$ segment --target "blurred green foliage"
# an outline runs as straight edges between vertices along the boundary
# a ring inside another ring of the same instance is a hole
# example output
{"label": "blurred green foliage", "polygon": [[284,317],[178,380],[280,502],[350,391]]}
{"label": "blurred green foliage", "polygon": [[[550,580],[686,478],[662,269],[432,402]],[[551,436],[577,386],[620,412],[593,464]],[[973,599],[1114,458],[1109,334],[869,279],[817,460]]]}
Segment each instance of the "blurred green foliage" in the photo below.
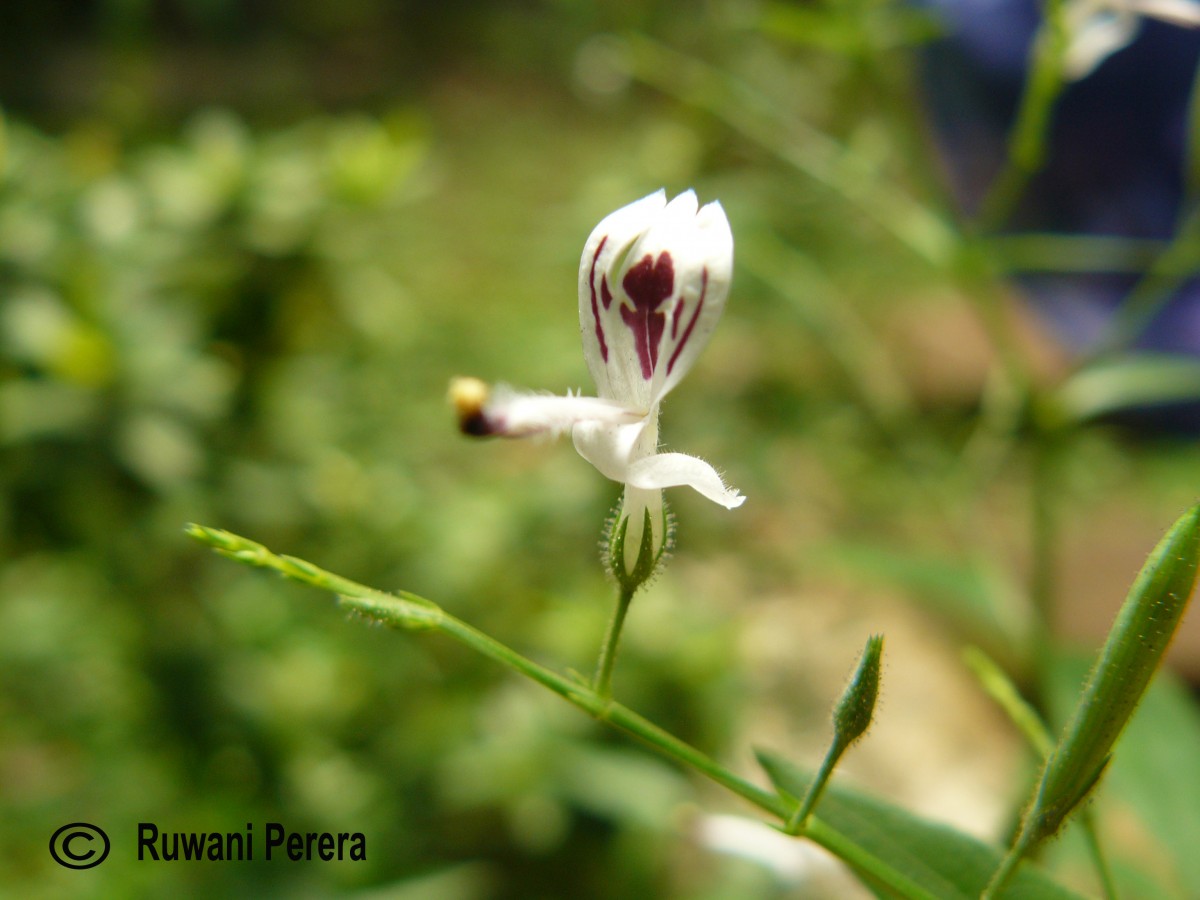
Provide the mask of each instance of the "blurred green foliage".
{"label": "blurred green foliage", "polygon": [[[589,725],[445,645],[397,645],[393,636],[349,626],[312,598],[197,555],[179,531],[186,519],[221,521],[382,584],[402,584],[454,600],[457,611],[563,664],[590,666],[609,599],[594,547],[616,492],[560,447],[500,448],[496,456],[461,442],[442,399],[449,376],[465,368],[551,386],[585,378],[575,327],[574,262],[594,219],[648,183],[677,177],[650,142],[691,137],[640,112],[651,136],[614,136],[648,165],[621,165],[599,141],[610,131],[579,116],[568,91],[542,83],[448,82],[448,96],[376,111],[310,115],[291,125],[255,126],[229,106],[196,112],[165,140],[132,138],[119,118],[86,115],[52,135],[11,114],[5,123],[0,201],[3,469],[2,785],[0,881],[27,896],[60,896],[80,883],[45,854],[46,837],[66,820],[96,820],[114,837],[114,855],[90,876],[86,893],[323,894],[414,879],[416,896],[555,896],[564,881],[645,896],[663,876],[662,826],[686,790],[679,774],[618,744],[595,743]],[[179,830],[225,830],[277,820],[296,830],[359,830],[369,835],[367,864],[216,866],[138,864],[132,846],[140,820]],[[699,740],[722,735],[729,711],[692,695],[690,681],[720,682],[728,650],[713,610],[677,610],[692,625],[666,649],[685,665],[655,667],[625,685]]]}
{"label": "blurred green foliage", "polygon": [[[955,226],[914,123],[907,44],[925,32],[888,4],[840,4],[654,3],[633,11],[575,2],[351,3],[7,4],[0,34],[0,90],[9,110],[0,133],[0,884],[20,896],[329,895],[363,889],[404,897],[647,896],[783,896],[788,887],[746,864],[696,852],[675,816],[696,790],[682,775],[450,645],[370,630],[332,615],[323,599],[201,554],[180,533],[185,520],[220,524],[369,584],[410,588],[555,667],[589,671],[611,600],[595,547],[617,491],[563,445],[470,445],[455,435],[442,393],[456,373],[554,390],[585,385],[574,298],[578,248],[601,215],[664,184],[723,200],[739,244],[733,297],[714,343],[665,411],[665,436],[721,463],[751,501],[735,517],[681,494],[678,560],[634,609],[617,683],[621,700],[714,755],[745,745],[746,696],[775,676],[752,669],[739,627],[757,593],[843,596],[880,589],[926,602],[930,629],[974,640],[1027,676],[1028,607],[1020,580],[1028,524],[1013,495],[1026,489],[1023,431],[988,428],[991,353],[952,257]],[[1118,498],[1141,520],[1168,521],[1193,496],[1196,449],[1085,431],[1064,436],[1054,506],[1086,513]],[[368,834],[366,864],[139,865],[131,850],[140,820],[171,830],[236,830],[246,822]],[[84,881],[47,858],[47,836],[70,820],[96,821],[114,837],[114,855]],[[821,719],[830,700],[799,683],[781,692],[796,717]],[[824,635],[797,634],[797,655]]]}

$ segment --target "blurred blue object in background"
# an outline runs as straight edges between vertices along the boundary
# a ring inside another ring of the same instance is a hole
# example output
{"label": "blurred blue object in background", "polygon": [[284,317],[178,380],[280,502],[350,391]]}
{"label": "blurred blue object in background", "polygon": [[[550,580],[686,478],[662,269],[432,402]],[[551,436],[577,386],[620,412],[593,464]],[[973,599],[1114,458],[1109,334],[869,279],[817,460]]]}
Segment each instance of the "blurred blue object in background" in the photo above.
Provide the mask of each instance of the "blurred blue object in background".
{"label": "blurred blue object in background", "polygon": [[[1034,176],[1001,232],[1011,236],[1064,235],[1117,239],[1111,243],[1095,242],[1086,255],[1068,259],[1047,240],[1044,253],[1013,258],[1014,274],[1057,336],[1072,350],[1085,355],[1112,344],[1115,314],[1150,267],[1158,249],[1177,236],[1194,201],[1188,190],[1190,100],[1200,49],[1200,31],[1128,13],[1131,28],[1082,65],[1066,85],[1052,113],[1045,167]],[[1007,139],[1021,98],[1031,49],[1040,20],[1040,5],[1032,0],[926,0],[920,2],[945,24],[945,37],[929,45],[923,60],[923,75],[933,122],[958,202],[973,216],[1005,160]],[[1128,348],[1200,355],[1200,278],[1183,276],[1126,344]],[[1120,18],[1113,13],[1108,21],[1090,23],[1108,28]]]}

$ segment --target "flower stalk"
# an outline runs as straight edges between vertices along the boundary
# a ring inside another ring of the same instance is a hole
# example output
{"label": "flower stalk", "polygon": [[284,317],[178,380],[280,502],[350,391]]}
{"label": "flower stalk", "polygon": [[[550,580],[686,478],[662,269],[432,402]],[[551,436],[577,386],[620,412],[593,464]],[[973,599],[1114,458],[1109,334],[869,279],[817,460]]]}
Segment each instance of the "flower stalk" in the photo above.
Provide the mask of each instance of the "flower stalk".
{"label": "flower stalk", "polygon": [[[700,774],[777,819],[786,821],[794,810],[795,802],[753,784],[637,713],[576,680],[557,673],[533,661],[424,598],[405,592],[392,594],[369,587],[317,567],[306,561],[273,553],[263,545],[227,531],[195,524],[186,526],[186,533],[230,559],[276,572],[307,585],[336,593],[340,607],[378,623],[405,630],[436,630],[497,663],[544,686],[599,721],[636,738],[661,755]],[[933,896],[889,863],[814,815],[810,817],[803,835],[843,859],[898,897],[914,900],[929,900]]]}
{"label": "flower stalk", "polygon": [[615,608],[604,639],[592,688],[601,699],[609,699],[612,695],[612,680],[618,648],[626,617],[634,592],[622,587],[619,592]]}

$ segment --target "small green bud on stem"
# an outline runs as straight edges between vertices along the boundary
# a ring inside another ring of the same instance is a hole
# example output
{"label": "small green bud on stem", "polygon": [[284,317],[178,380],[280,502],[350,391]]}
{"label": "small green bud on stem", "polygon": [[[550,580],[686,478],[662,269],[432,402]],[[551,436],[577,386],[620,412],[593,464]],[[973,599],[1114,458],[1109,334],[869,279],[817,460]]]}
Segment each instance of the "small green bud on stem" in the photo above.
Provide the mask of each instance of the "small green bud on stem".
{"label": "small green bud on stem", "polygon": [[654,576],[663,563],[664,556],[671,543],[671,523],[660,490],[645,491],[627,487],[622,504],[612,523],[610,532],[604,544],[605,562],[619,588],[618,600],[601,649],[593,686],[598,695],[606,699],[611,697],[613,670],[626,615],[634,593]]}
{"label": "small green bud on stem", "polygon": [[868,730],[872,720],[878,697],[884,636],[875,634],[868,639],[851,681],[836,706],[833,715],[834,737],[821,766],[801,802],[784,829],[788,834],[798,834],[802,832],[810,815],[817,804],[837,764],[846,751]]}
{"label": "small green bud on stem", "polygon": [[877,700],[880,680],[883,643],[883,635],[874,635],[869,638],[850,684],[836,707],[834,715],[835,742],[848,747],[865,733],[871,722]]}
{"label": "small green bud on stem", "polygon": [[653,577],[662,566],[672,541],[672,530],[670,517],[666,510],[661,491],[643,491],[627,488],[625,497],[612,522],[611,529],[604,543],[604,559],[606,566],[621,589],[631,594]]}

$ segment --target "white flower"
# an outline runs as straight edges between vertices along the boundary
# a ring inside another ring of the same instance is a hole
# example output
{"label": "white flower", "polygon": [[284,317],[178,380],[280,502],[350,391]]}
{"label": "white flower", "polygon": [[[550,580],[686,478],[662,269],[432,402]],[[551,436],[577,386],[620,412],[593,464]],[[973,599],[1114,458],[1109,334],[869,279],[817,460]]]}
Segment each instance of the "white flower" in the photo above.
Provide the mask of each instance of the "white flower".
{"label": "white flower", "polygon": [[1064,9],[1065,22],[1069,36],[1064,63],[1068,79],[1077,80],[1087,76],[1104,60],[1130,43],[1135,37],[1143,17],[1151,17],[1182,27],[1200,27],[1200,4],[1194,0],[1072,0]]}
{"label": "white flower", "polygon": [[557,396],[520,392],[504,387],[492,391],[476,379],[456,379],[450,390],[465,433],[514,437],[571,431],[576,450],[605,476],[626,486],[623,506],[614,535],[619,534],[625,558],[614,562],[619,577],[638,568],[646,523],[650,528],[650,549],[656,562],[665,545],[667,528],[662,488],[686,485],[726,508],[738,507],[746,498],[727,486],[713,466],[691,455],[658,451],[658,419],[661,400],[681,380],[706,345],[724,307],[731,282],[733,241],[726,215],[717,201],[700,207],[692,190],[667,201],[662,190],[611,213],[595,228],[585,244],[579,271],[579,316],[585,358],[599,397]]}

